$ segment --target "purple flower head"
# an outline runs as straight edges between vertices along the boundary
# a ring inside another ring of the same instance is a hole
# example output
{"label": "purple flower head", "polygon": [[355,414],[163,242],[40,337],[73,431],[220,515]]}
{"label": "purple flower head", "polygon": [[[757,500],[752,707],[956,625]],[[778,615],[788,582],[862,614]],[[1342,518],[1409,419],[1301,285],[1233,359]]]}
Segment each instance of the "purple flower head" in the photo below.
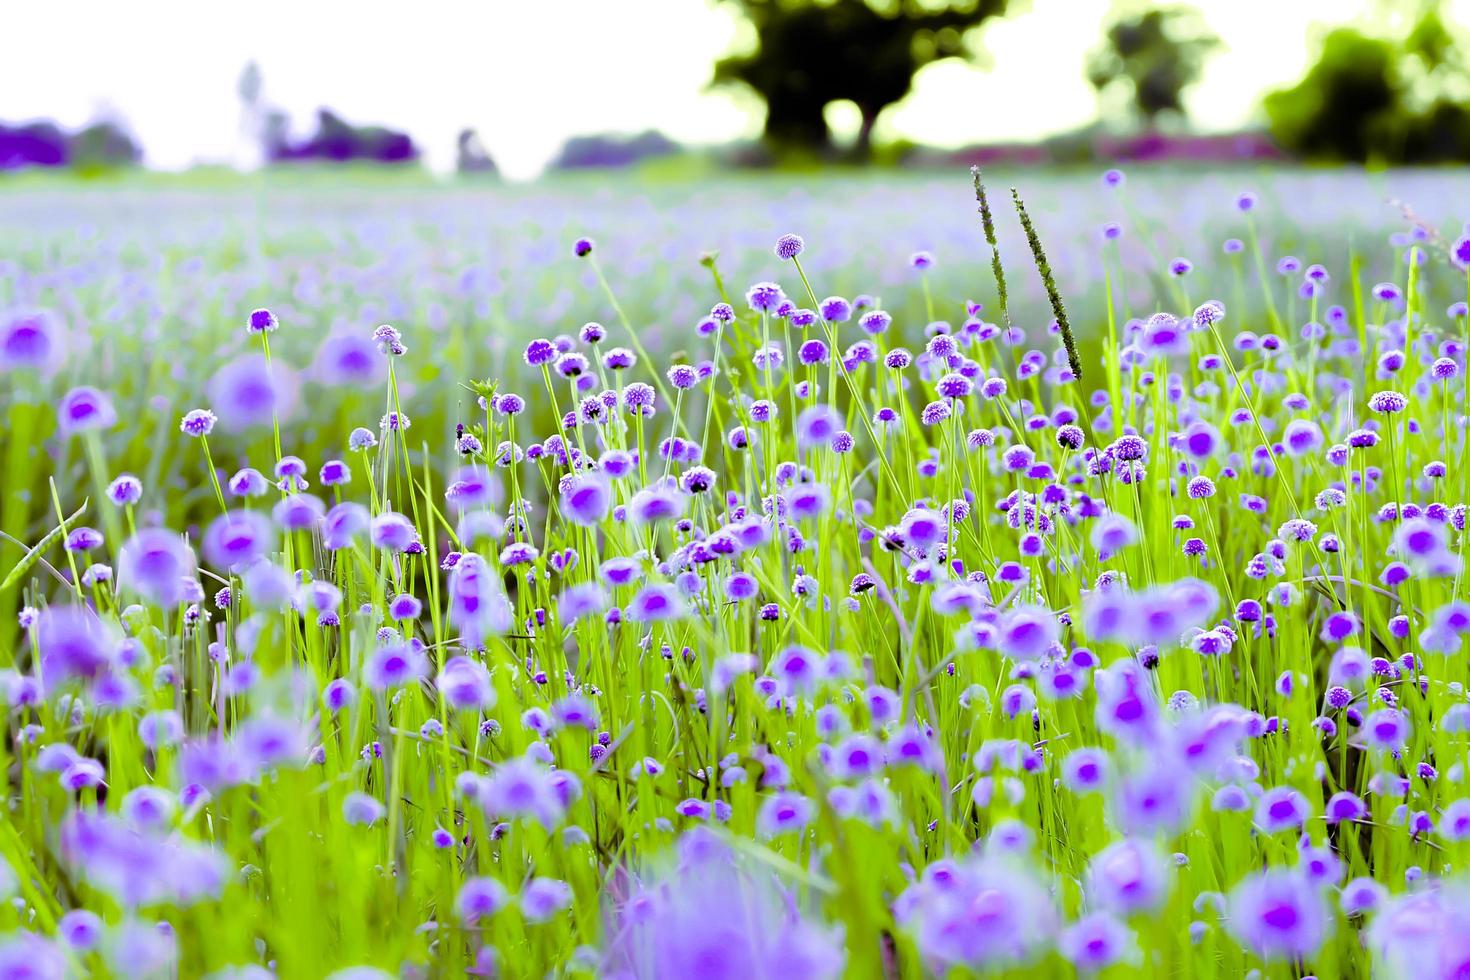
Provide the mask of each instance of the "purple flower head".
{"label": "purple flower head", "polygon": [[268,554],[274,546],[275,530],[270,520],[258,511],[235,510],[220,516],[211,523],[203,538],[202,549],[206,561],[218,569],[233,571],[244,568]]}
{"label": "purple flower head", "polygon": [[121,638],[114,627],[100,619],[87,608],[76,606],[48,606],[38,614],[33,630],[33,638],[39,658],[41,681],[48,691],[71,680],[94,681],[108,673],[118,658],[121,648]]}
{"label": "purple flower head", "polygon": [[771,282],[759,282],[750,287],[746,294],[746,300],[751,310],[758,312],[767,312],[775,310],[786,298],[784,292],[778,284]]}
{"label": "purple flower head", "polygon": [[624,613],[629,620],[638,623],[655,623],[681,618],[688,613],[688,607],[683,597],[675,586],[665,583],[649,583],[639,590],[628,603],[624,609]]}
{"label": "purple flower head", "polygon": [[394,552],[402,552],[418,541],[418,533],[411,520],[402,514],[392,511],[386,511],[371,519],[369,527],[369,538],[374,547]]}
{"label": "purple flower head", "polygon": [[88,386],[80,386],[70,390],[61,398],[57,409],[58,427],[63,436],[68,436],[85,431],[98,431],[110,428],[117,423],[117,414],[108,395],[96,388]]}
{"label": "purple flower head", "polygon": [[297,403],[298,393],[294,374],[280,362],[267,362],[263,354],[248,354],[229,361],[214,374],[207,386],[211,405],[222,424],[231,430],[272,425],[273,420],[283,420],[291,416]]}
{"label": "purple flower head", "polygon": [[1160,710],[1157,697],[1143,668],[1137,660],[1126,659],[1118,661],[1096,674],[1094,683],[1097,693],[1095,712],[1097,724],[1103,731],[1136,744],[1146,743],[1155,735],[1160,719]]}
{"label": "purple flower head", "polygon": [[352,542],[367,531],[370,523],[369,513],[363,505],[353,502],[344,502],[334,506],[326,512],[321,521],[322,546],[328,550],[339,550],[350,546]]}
{"label": "purple flower head", "polygon": [[0,320],[0,372],[31,370],[48,377],[61,367],[66,357],[67,343],[66,330],[61,320],[52,312],[44,309],[12,313]]}
{"label": "purple flower head", "polygon": [[279,321],[275,314],[267,309],[262,308],[253,310],[248,316],[246,327],[248,333],[255,334],[274,332],[279,326]]}
{"label": "purple flower head", "polygon": [[[840,933],[815,922],[785,885],[704,829],[690,829],[678,843],[679,862],[641,881],[615,910],[609,932],[613,937],[597,972],[607,977],[801,977],[813,980],[834,980],[843,974],[844,954]],[[706,910],[724,903],[740,907],[740,916],[708,917]],[[762,812],[770,808],[772,798],[800,809],[800,804],[779,795],[768,798]]]}
{"label": "purple flower head", "polygon": [[377,798],[362,792],[354,791],[345,796],[342,805],[343,822],[351,826],[371,827],[386,816],[386,808]]}
{"label": "purple flower head", "polygon": [[610,509],[612,501],[612,492],[606,480],[598,474],[590,473],[575,478],[561,491],[561,513],[571,522],[580,526],[594,526],[603,520]]}
{"label": "purple flower head", "polygon": [[401,687],[427,677],[428,661],[422,650],[415,643],[393,643],[378,647],[369,654],[363,668],[364,683],[372,690],[383,691]]}
{"label": "purple flower head", "polygon": [[1105,911],[1087,915],[1062,931],[1058,938],[1058,948],[1064,958],[1083,975],[1091,975],[1120,962],[1136,962],[1139,958],[1136,933],[1123,922]]}
{"label": "purple flower head", "polygon": [[492,684],[489,672],[483,664],[467,656],[454,656],[447,661],[435,680],[435,685],[447,704],[455,710],[484,711],[496,703],[496,693]]}
{"label": "purple flower head", "polygon": [[1099,906],[1121,915],[1130,915],[1158,908],[1168,898],[1173,876],[1172,869],[1156,846],[1143,840],[1125,839],[1107,846],[1094,857],[1088,867],[1088,897]]}
{"label": "purple flower head", "polygon": [[188,600],[197,587],[194,577],[196,566],[194,553],[177,533],[161,528],[150,528],[139,531],[123,545],[118,557],[118,583],[120,589],[136,593],[157,604],[171,606]]}
{"label": "purple flower head", "polygon": [[329,334],[323,341],[315,356],[311,370],[312,378],[329,387],[366,389],[381,383],[388,373],[383,359],[377,355],[377,345],[372,338],[356,331],[342,331]]}
{"label": "purple flower head", "polygon": [[1364,719],[1361,728],[1362,737],[1369,748],[1379,751],[1402,752],[1406,746],[1410,730],[1410,724],[1407,715],[1398,709],[1389,707],[1373,712]]}
{"label": "purple flower head", "polygon": [[819,310],[823,319],[832,323],[845,322],[852,317],[853,309],[852,304],[844,298],[839,296],[830,296],[820,301]]}
{"label": "purple flower head", "polygon": [[513,612],[500,580],[480,556],[468,553],[454,566],[449,579],[449,620],[460,632],[462,641],[467,647],[480,648],[488,636],[501,634],[509,631],[514,619]]}
{"label": "purple flower head", "polygon": [[1250,875],[1230,893],[1227,927],[1239,942],[1257,955],[1267,960],[1286,959],[1302,960],[1313,956],[1331,930],[1332,922],[1319,887],[1299,872],[1273,868]]}
{"label": "purple flower head", "polygon": [[930,866],[895,902],[894,915],[900,925],[913,934],[920,953],[935,975],[949,975],[956,966],[977,974],[994,973],[1025,965],[1042,955],[1055,936],[1058,921],[1055,905],[1045,886],[1020,862],[1003,852],[983,857],[970,857],[962,863],[946,860]]}
{"label": "purple flower head", "polygon": [[1391,414],[1402,412],[1407,406],[1407,398],[1401,393],[1390,390],[1380,391],[1369,397],[1367,404],[1371,411],[1381,414]]}
{"label": "purple flower head", "polygon": [[804,242],[802,238],[793,234],[784,234],[778,239],[774,247],[774,251],[777,257],[783,260],[791,260],[800,255],[804,248]]}
{"label": "purple flower head", "polygon": [[510,897],[506,889],[498,880],[487,877],[472,877],[466,879],[456,896],[454,907],[455,915],[466,928],[473,928],[482,921],[490,919],[510,902]]}
{"label": "purple flower head", "polygon": [[1059,632],[1056,614],[1043,606],[1027,605],[1015,608],[1000,621],[996,635],[996,649],[1005,656],[1018,661],[1036,661],[1047,655],[1059,638]]}
{"label": "purple flower head", "polygon": [[1311,810],[1306,798],[1292,787],[1283,786],[1269,789],[1259,797],[1256,804],[1254,818],[1256,826],[1264,833],[1273,834],[1285,831],[1299,831],[1311,816]]}
{"label": "purple flower head", "polygon": [[122,474],[113,480],[107,489],[107,496],[117,507],[130,506],[138,503],[142,495],[142,484],[138,478],[130,474]]}
{"label": "purple flower head", "polygon": [[786,489],[782,494],[786,517],[795,522],[816,520],[826,511],[830,499],[830,495],[825,485],[816,483],[800,483]]}
{"label": "purple flower head", "polygon": [[566,809],[556,787],[553,772],[529,756],[513,757],[500,764],[485,781],[479,799],[487,814],[495,818],[511,820],[535,820],[548,829],[559,823]]}

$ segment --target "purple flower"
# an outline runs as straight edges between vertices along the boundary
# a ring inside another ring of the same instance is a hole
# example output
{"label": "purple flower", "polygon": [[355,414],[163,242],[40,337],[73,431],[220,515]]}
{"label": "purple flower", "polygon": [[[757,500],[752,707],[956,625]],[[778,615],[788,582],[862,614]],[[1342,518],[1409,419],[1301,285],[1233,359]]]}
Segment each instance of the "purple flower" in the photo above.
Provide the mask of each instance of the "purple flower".
{"label": "purple flower", "polygon": [[33,635],[39,658],[41,680],[48,691],[73,679],[93,681],[110,671],[119,653],[121,639],[114,627],[100,619],[88,609],[78,606],[47,606],[37,616]]}
{"label": "purple flower", "polygon": [[573,891],[568,884],[560,880],[543,877],[535,877],[528,882],[521,893],[520,902],[523,917],[533,925],[548,921],[558,913],[570,907],[574,898]]}
{"label": "purple flower", "polygon": [[797,644],[786,648],[777,654],[770,663],[769,670],[782,684],[786,692],[798,694],[808,693],[821,681],[821,658],[809,648]]}
{"label": "purple flower", "polygon": [[378,354],[377,345],[372,338],[356,331],[342,331],[329,334],[323,341],[315,356],[311,371],[315,380],[330,387],[369,389],[381,383],[388,373],[384,361]]}
{"label": "purple flower", "polygon": [[212,431],[217,420],[213,412],[206,409],[195,409],[186,413],[181,420],[180,429],[184,434],[195,437],[207,436]]}
{"label": "purple flower", "polygon": [[1231,892],[1226,925],[1235,938],[1257,955],[1267,960],[1288,959],[1302,960],[1313,956],[1331,930],[1332,922],[1319,888],[1299,872],[1273,868],[1248,876]]}
{"label": "purple flower", "polygon": [[1062,931],[1058,939],[1058,948],[1064,958],[1083,974],[1092,974],[1106,969],[1115,963],[1136,961],[1138,957],[1136,936],[1133,930],[1105,911],[1088,915]]}
{"label": "purple flower", "polygon": [[460,630],[462,643],[471,648],[480,648],[488,636],[501,634],[509,630],[514,618],[504,587],[499,579],[479,555],[470,554],[465,556],[454,566],[449,579],[449,622]]}
{"label": "purple flower", "polygon": [[466,879],[456,896],[454,907],[455,915],[466,928],[473,928],[483,920],[490,918],[509,904],[509,893],[498,880],[487,877],[472,877]]}
{"label": "purple flower", "polygon": [[343,800],[342,811],[344,821],[351,826],[364,826],[369,827],[386,817],[386,808],[378,799],[363,792],[355,791],[348,794]]}
{"label": "purple flower", "polygon": [[1035,661],[1046,655],[1057,641],[1059,635],[1056,614],[1042,606],[1029,605],[1018,607],[1005,616],[1000,623],[996,635],[997,650],[1011,659],[1021,661]]}
{"label": "purple flower", "polygon": [[456,710],[484,710],[493,706],[496,699],[489,672],[483,664],[467,656],[455,656],[446,663],[434,683],[448,705]]}
{"label": "purple flower", "polygon": [[401,687],[427,677],[428,665],[427,658],[417,644],[411,643],[394,643],[378,647],[369,654],[363,667],[364,681],[369,688],[380,691]]}
{"label": "purple flower", "polygon": [[1168,896],[1172,882],[1172,870],[1156,845],[1135,839],[1124,839],[1108,846],[1093,857],[1088,869],[1087,886],[1089,898],[1099,906],[1124,916],[1157,909]]}
{"label": "purple flower", "polygon": [[786,515],[793,521],[809,521],[818,519],[827,508],[829,501],[829,493],[824,485],[816,483],[802,483],[786,489],[782,495],[785,505]]}
{"label": "purple flower", "polygon": [[120,507],[136,504],[142,497],[142,484],[138,478],[130,474],[122,474],[113,480],[107,489],[107,496],[114,504]]}
{"label": "purple flower", "polygon": [[1400,752],[1405,748],[1410,731],[1409,720],[1403,712],[1394,708],[1385,708],[1374,712],[1365,718],[1361,727],[1362,737],[1369,748],[1380,751]]}
{"label": "purple flower", "polygon": [[19,370],[33,370],[45,376],[51,376],[65,361],[67,344],[66,331],[62,321],[52,312],[45,310],[33,310],[9,314],[0,325],[0,372]]}
{"label": "purple flower", "polygon": [[491,817],[507,819],[532,819],[549,829],[561,820],[564,808],[552,779],[552,773],[541,764],[527,757],[514,757],[500,764],[485,781],[480,797],[480,802]]}
{"label": "purple flower", "polygon": [[161,528],[150,528],[139,531],[123,545],[118,556],[118,584],[121,589],[134,592],[159,605],[170,606],[186,601],[198,584],[193,581],[196,567],[194,553],[177,533]]}
{"label": "purple flower", "polygon": [[606,517],[612,502],[612,491],[605,479],[598,474],[588,473],[575,478],[561,490],[561,511],[570,522],[579,526],[590,527],[597,525]]}
{"label": "purple flower", "polygon": [[642,588],[628,603],[624,610],[626,617],[636,623],[653,623],[682,618],[688,611],[685,601],[679,591],[672,585],[664,583],[649,583]]}
{"label": "purple flower", "polygon": [[117,422],[117,415],[108,396],[96,388],[88,386],[81,386],[72,389],[64,395],[58,405],[58,429],[65,436],[87,431],[95,431],[110,428]]}
{"label": "purple flower", "polygon": [[761,836],[769,838],[802,831],[812,820],[815,806],[805,797],[792,792],[780,792],[764,799],[757,817],[757,831]]}
{"label": "purple flower", "polygon": [[274,313],[267,309],[255,309],[250,313],[247,322],[247,332],[253,334],[273,332],[279,328],[279,322]]}
{"label": "purple flower", "polygon": [[339,550],[350,546],[354,540],[367,531],[371,522],[367,509],[360,504],[353,502],[343,502],[334,506],[323,516],[321,524],[322,544],[328,550]]}
{"label": "purple flower", "polygon": [[1256,803],[1254,821],[1258,828],[1268,834],[1300,830],[1311,816],[1311,809],[1306,799],[1301,793],[1290,787],[1283,786],[1273,788],[1263,793]]}
{"label": "purple flower", "polygon": [[405,515],[392,511],[386,511],[371,520],[369,527],[369,538],[374,547],[394,552],[402,552],[418,541],[418,534],[413,524]]}
{"label": "purple flower", "polygon": [[791,260],[797,257],[804,249],[804,242],[802,238],[793,234],[785,234],[780,237],[775,244],[774,251],[777,257],[783,260]]}
{"label": "purple flower", "polygon": [[1381,414],[1391,414],[1402,412],[1407,406],[1407,398],[1401,393],[1389,390],[1380,391],[1369,397],[1367,404],[1371,411]]}
{"label": "purple flower", "polygon": [[774,310],[786,297],[779,284],[771,282],[759,282],[752,286],[746,293],[746,298],[749,308],[757,312]]}
{"label": "purple flower", "polygon": [[324,517],[325,505],[317,496],[304,493],[293,493],[281,498],[272,508],[272,518],[284,530],[288,532],[313,530]]}
{"label": "purple flower", "polygon": [[297,391],[294,374],[281,363],[268,363],[263,354],[248,354],[229,361],[214,374],[207,386],[211,404],[225,427],[238,429],[270,425],[273,420],[284,420],[291,416],[297,402]]}
{"label": "purple flower", "polygon": [[[740,852],[734,851],[708,831],[698,827],[685,833],[678,843],[679,862],[636,884],[628,898],[614,910],[610,943],[598,973],[610,977],[726,977],[731,978],[800,977],[806,980],[833,980],[843,974],[844,954],[840,933],[809,919],[796,895]],[[709,916],[710,908],[739,908],[739,916]]]}
{"label": "purple flower", "polygon": [[274,546],[275,530],[270,520],[258,511],[236,510],[222,515],[213,521],[204,535],[201,547],[205,560],[217,568],[232,571],[247,567],[268,554]]}
{"label": "purple flower", "polygon": [[995,972],[1029,963],[1041,955],[1053,940],[1057,925],[1055,905],[1046,888],[1023,865],[1002,853],[985,857],[972,857],[961,863],[945,860],[930,865],[919,880],[902,893],[894,904],[894,918],[913,935],[922,957],[936,975],[946,975],[959,966],[977,973]]}

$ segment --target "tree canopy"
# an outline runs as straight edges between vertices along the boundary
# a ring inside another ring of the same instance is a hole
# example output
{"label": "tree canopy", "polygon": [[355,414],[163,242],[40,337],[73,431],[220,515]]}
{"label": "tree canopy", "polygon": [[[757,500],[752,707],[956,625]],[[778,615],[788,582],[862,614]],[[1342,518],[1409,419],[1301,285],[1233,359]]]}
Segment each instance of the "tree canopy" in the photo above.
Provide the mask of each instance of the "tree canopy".
{"label": "tree canopy", "polygon": [[1115,17],[1107,26],[1103,43],[1088,59],[1087,77],[1104,101],[1110,96],[1125,97],[1131,113],[1145,126],[1153,129],[1164,115],[1184,118],[1183,92],[1200,77],[1205,60],[1220,43],[1194,9],[1176,6],[1152,8]]}
{"label": "tree canopy", "polygon": [[765,142],[774,150],[828,154],[833,143],[824,112],[830,103],[847,99],[857,106],[862,120],[855,151],[860,156],[869,155],[873,127],[881,111],[909,94],[915,72],[934,61],[972,55],[969,32],[988,18],[1004,13],[1010,0],[726,0],[741,11],[756,31],[757,44],[754,50],[729,56],[716,64],[714,84],[744,84],[766,102]]}
{"label": "tree canopy", "polygon": [[1354,28],[1339,28],[1326,36],[1318,59],[1295,86],[1269,94],[1264,103],[1274,137],[1287,149],[1309,159],[1371,163],[1413,163],[1470,161],[1470,60],[1438,11],[1438,4],[1426,4],[1409,29],[1400,37],[1373,36]]}

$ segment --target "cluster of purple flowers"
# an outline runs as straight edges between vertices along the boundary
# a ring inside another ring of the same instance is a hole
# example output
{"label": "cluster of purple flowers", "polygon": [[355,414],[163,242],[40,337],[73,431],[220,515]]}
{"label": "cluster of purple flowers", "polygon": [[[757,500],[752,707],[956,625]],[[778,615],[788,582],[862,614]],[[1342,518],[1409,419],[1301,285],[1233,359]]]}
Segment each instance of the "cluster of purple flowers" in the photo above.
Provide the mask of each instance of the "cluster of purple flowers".
{"label": "cluster of purple flowers", "polygon": [[[1222,301],[1184,302],[1205,271],[1183,257],[1167,265],[1170,309],[1122,317],[1116,341],[1082,335],[1092,391],[1082,389],[1061,311],[1031,341],[1016,310],[936,301],[931,288],[946,268],[927,250],[908,258],[923,304],[817,294],[808,282],[822,249],[786,234],[774,243],[774,280],[698,309],[682,354],[655,349],[625,315],[525,342],[513,377],[468,384],[450,420],[423,412],[420,328],[332,326],[307,372],[279,357],[301,316],[256,309],[203,388],[209,398],[165,434],[194,486],[107,468],[131,406],[98,387],[72,386],[55,401],[59,448],[92,468],[97,501],[49,535],[15,574],[23,600],[0,678],[21,786],[15,835],[46,860],[0,871],[0,895],[34,907],[0,943],[0,965],[46,977],[94,953],[119,974],[221,967],[204,934],[227,906],[244,906],[251,970],[324,971],[292,921],[322,903],[349,960],[441,961],[475,973],[585,971],[613,977],[996,973],[1061,963],[1081,974],[1207,957],[1234,976],[1271,962],[1328,972],[1356,957],[1390,974],[1464,967],[1470,699],[1460,667],[1470,617],[1463,587],[1467,483],[1464,313],[1432,316],[1424,296],[1436,262],[1462,282],[1470,247],[1409,232],[1400,244],[1414,278],[1377,285],[1357,304],[1327,265],[1279,257],[1259,333],[1234,332]],[[67,358],[63,318],[27,307],[0,320],[0,368],[51,380]],[[357,428],[303,405],[302,384],[381,390]],[[611,297],[589,238],[571,252]],[[433,916],[409,939],[387,912]],[[323,884],[303,884],[302,856],[321,862]]]}

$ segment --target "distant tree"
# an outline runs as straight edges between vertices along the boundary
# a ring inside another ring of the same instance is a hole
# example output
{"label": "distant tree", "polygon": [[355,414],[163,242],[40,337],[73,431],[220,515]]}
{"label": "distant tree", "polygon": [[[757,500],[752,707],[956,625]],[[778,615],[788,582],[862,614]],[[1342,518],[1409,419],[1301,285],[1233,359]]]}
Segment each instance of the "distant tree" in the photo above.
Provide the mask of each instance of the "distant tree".
{"label": "distant tree", "polygon": [[1114,18],[1106,29],[1103,45],[1090,55],[1087,65],[1087,77],[1103,101],[1119,95],[1126,99],[1133,117],[1146,128],[1155,129],[1162,117],[1186,118],[1182,93],[1199,78],[1205,61],[1220,42],[1196,11],[1187,7],[1170,6],[1123,14]]}
{"label": "distant tree", "polygon": [[633,136],[604,135],[573,136],[566,141],[557,157],[550,165],[551,169],[559,170],[624,167],[645,160],[677,153],[680,148],[678,144],[657,130],[649,130]]}
{"label": "distant tree", "polygon": [[1372,163],[1425,163],[1470,160],[1470,63],[1464,53],[1465,47],[1448,28],[1435,3],[1425,3],[1403,37],[1377,37],[1346,27],[1327,34],[1317,60],[1295,86],[1268,94],[1263,104],[1274,136],[1285,148],[1310,159]]}
{"label": "distant tree", "polygon": [[870,154],[873,127],[882,110],[908,95],[917,70],[942,59],[970,56],[967,33],[988,18],[1005,13],[1009,0],[725,0],[741,11],[755,29],[758,45],[753,51],[727,57],[715,66],[714,84],[744,84],[766,102],[765,142],[776,151],[795,150],[821,154],[831,152],[832,142],[824,111],[831,102],[849,100],[858,107],[862,118],[854,153],[863,158]]}
{"label": "distant tree", "polygon": [[323,108],[318,110],[316,131],[303,142],[293,143],[273,125],[274,139],[267,145],[271,162],[303,161],[342,162],[360,161],[389,164],[410,163],[418,160],[419,152],[409,135],[379,126],[355,127],[330,110]]}
{"label": "distant tree", "polygon": [[19,169],[35,166],[58,167],[68,165],[70,158],[70,144],[68,136],[54,123],[45,121],[12,126],[0,123],[0,170]]}
{"label": "distant tree", "polygon": [[463,174],[498,175],[498,169],[493,159],[483,145],[476,130],[472,128],[462,129],[457,138],[456,170]]}
{"label": "distant tree", "polygon": [[142,162],[142,149],[121,120],[102,118],[89,124],[70,138],[70,161],[73,166],[83,170],[107,170],[135,166]]}

